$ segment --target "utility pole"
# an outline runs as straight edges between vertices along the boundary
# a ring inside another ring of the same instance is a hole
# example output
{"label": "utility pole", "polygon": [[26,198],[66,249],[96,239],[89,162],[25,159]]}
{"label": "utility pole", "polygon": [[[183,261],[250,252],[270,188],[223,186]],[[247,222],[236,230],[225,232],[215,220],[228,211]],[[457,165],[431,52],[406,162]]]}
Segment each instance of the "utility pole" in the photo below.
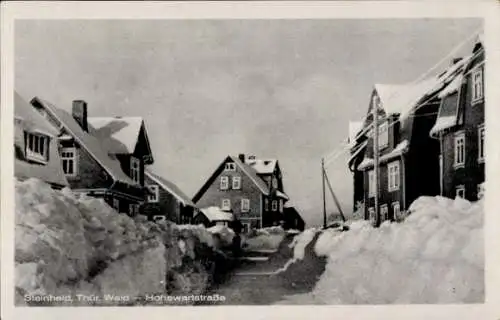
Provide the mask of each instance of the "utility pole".
{"label": "utility pole", "polygon": [[323,204],[323,226],[325,229],[327,225],[326,206],[325,187],[325,175],[324,162],[324,158],[322,158],[321,161],[321,168],[322,186]]}
{"label": "utility pole", "polygon": [[324,181],[325,179],[327,183],[331,194],[337,208],[338,209],[344,223],[346,220],[346,219],[342,209],[338,200],[334,192],[332,187],[325,169],[323,170],[324,176]]}
{"label": "utility pole", "polygon": [[374,163],[374,186],[375,190],[374,195],[375,226],[378,227],[381,221],[380,217],[379,202],[379,138],[378,119],[379,105],[378,100],[375,96],[372,102],[373,128],[374,132],[373,137],[373,141]]}

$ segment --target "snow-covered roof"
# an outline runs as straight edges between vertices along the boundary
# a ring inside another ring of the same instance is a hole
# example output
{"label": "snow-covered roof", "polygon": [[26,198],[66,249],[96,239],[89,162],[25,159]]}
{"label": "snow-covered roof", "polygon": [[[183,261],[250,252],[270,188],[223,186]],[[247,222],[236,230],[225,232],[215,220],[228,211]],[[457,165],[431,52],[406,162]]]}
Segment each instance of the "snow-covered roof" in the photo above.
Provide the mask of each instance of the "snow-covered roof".
{"label": "snow-covered roof", "polygon": [[407,116],[415,106],[419,100],[421,100],[430,90],[436,86],[437,82],[437,78],[429,78],[416,83],[404,84],[375,84],[374,87],[380,99],[381,107],[388,114],[399,114],[403,117]]}
{"label": "snow-covered roof", "polygon": [[201,211],[211,222],[216,221],[233,221],[233,214],[230,213],[222,210],[218,207],[214,206],[210,207],[209,207],[201,209]]}
{"label": "snow-covered roof", "polygon": [[363,126],[363,122],[361,121],[350,121],[349,124],[349,142],[352,147],[355,143],[357,134],[360,132]]}
{"label": "snow-covered roof", "polygon": [[438,117],[435,123],[430,132],[430,135],[433,136],[437,134],[437,133],[441,131],[452,127],[456,125],[457,123],[457,116],[451,116]]}
{"label": "snow-covered roof", "polygon": [[162,177],[155,174],[148,170],[144,170],[147,177],[154,181],[171,194],[175,197],[182,203],[186,205],[193,207],[197,207],[196,206],[188,196],[176,185],[172,182]]}
{"label": "snow-covered roof", "polygon": [[30,132],[44,134],[48,136],[57,136],[58,132],[51,124],[26,101],[16,92],[14,92],[14,118],[18,120],[17,123],[21,126],[26,130]]}
{"label": "snow-covered roof", "polygon": [[19,131],[15,130],[14,144],[16,149],[24,149],[24,136],[21,132],[26,131],[34,133],[40,133],[46,135],[50,138],[49,143],[49,155],[47,163],[43,165],[35,164],[19,159],[16,155],[14,166],[14,175],[20,179],[37,178],[43,181],[61,186],[67,186],[68,184],[63,171],[54,136],[57,134],[57,130],[51,126],[47,120],[31,106],[16,92],[14,94],[14,109],[15,125],[20,126],[24,130]]}
{"label": "snow-covered roof", "polygon": [[460,74],[453,78],[453,79],[449,84],[445,86],[443,90],[439,92],[438,97],[441,99],[448,95],[453,93],[457,91],[460,87],[464,78],[462,74]]}
{"label": "snow-covered roof", "polygon": [[[141,128],[145,128],[143,118],[139,117],[88,117],[89,129],[89,133],[97,137],[106,148],[109,153],[122,154],[126,153],[130,154],[134,153],[137,144],[140,136]],[[150,155],[152,156],[151,150],[148,150]]]}
{"label": "snow-covered roof", "polygon": [[257,172],[254,168],[249,165],[242,162],[238,157],[234,156],[229,156],[232,161],[238,165],[241,169],[255,184],[260,190],[260,191],[266,195],[270,194],[269,193],[269,189],[267,185],[264,180],[260,178],[257,174]]}
{"label": "snow-covered roof", "polygon": [[250,166],[259,174],[271,174],[273,173],[277,163],[277,159],[253,159],[249,160],[247,159],[244,163]]}
{"label": "snow-covered roof", "polygon": [[[388,153],[384,155],[380,156],[379,160],[380,162],[384,162],[401,155],[405,153],[408,150],[409,144],[408,140],[403,140],[391,151]],[[359,164],[358,169],[358,170],[362,170],[370,167],[374,165],[374,159],[366,157],[365,157],[363,161]]]}
{"label": "snow-covered roof", "polygon": [[107,152],[103,150],[99,140],[95,137],[83,130],[70,113],[57,107],[50,103],[39,98],[35,97],[34,99],[39,103],[58,120],[62,123],[63,127],[67,130],[67,133],[74,137],[77,142],[88,151],[99,164],[112,176],[114,180],[133,186],[139,186],[139,184],[135,182],[122,171],[119,161],[110,157]]}
{"label": "snow-covered roof", "polygon": [[286,200],[289,200],[289,197],[284,193],[278,190],[276,192],[276,196],[282,198]]}

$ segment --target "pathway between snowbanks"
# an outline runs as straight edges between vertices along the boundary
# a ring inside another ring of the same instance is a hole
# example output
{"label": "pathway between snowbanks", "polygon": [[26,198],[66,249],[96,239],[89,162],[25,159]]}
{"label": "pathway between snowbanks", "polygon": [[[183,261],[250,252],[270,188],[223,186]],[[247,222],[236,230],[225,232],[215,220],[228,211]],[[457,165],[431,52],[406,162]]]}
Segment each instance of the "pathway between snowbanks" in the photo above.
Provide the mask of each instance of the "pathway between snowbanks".
{"label": "pathway between snowbanks", "polygon": [[152,295],[196,295],[204,293],[218,267],[218,262],[225,260],[218,248],[221,238],[198,226],[178,226],[169,222],[158,224],[146,221],[144,217],[131,218],[124,214],[118,214],[102,200],[74,194],[68,189],[60,191],[53,190],[46,184],[34,178],[22,182],[16,181],[15,191],[16,208],[15,263],[16,305],[89,305],[150,304],[155,302],[146,298]]}
{"label": "pathway between snowbanks", "polygon": [[[483,201],[471,203],[462,199],[452,200],[440,197],[420,197],[410,207],[411,214],[403,223],[385,223],[378,230],[365,221],[353,222],[349,231],[343,232],[328,230],[322,232],[315,245],[315,250],[318,255],[328,257],[326,269],[312,292],[307,294],[290,296],[280,303],[309,304],[384,304],[429,303],[480,303],[484,301],[484,280]],[[302,250],[297,249],[296,259],[300,259]],[[305,244],[311,235],[303,235]]]}

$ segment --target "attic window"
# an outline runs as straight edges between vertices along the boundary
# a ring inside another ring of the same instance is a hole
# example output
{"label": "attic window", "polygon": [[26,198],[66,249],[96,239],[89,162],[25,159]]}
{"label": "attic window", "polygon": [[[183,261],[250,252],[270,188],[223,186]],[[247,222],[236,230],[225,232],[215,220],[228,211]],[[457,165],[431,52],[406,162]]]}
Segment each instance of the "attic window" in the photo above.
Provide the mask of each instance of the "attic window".
{"label": "attic window", "polygon": [[135,158],[136,157],[131,157],[130,160],[130,175],[133,181],[137,183],[140,183],[141,176],[140,175],[140,163],[139,159]]}
{"label": "attic window", "polygon": [[270,163],[270,161],[269,160],[265,160],[264,163],[264,165],[269,165]]}
{"label": "attic window", "polygon": [[26,158],[33,161],[41,162],[46,163],[48,160],[48,145],[49,139],[47,136],[25,132],[25,146],[26,146],[25,150]]}
{"label": "attic window", "polygon": [[228,171],[235,171],[235,163],[231,162],[232,163],[226,163],[225,166],[225,170]]}
{"label": "attic window", "polygon": [[147,187],[151,194],[149,196],[148,194],[147,202],[150,203],[157,203],[159,200],[159,186],[154,184],[150,185],[147,185]]}

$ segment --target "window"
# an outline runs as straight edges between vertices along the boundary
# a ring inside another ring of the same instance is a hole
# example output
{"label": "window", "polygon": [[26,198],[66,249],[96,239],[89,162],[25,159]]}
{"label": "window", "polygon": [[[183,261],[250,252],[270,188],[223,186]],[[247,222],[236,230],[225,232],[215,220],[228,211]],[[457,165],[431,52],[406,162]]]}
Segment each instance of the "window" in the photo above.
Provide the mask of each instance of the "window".
{"label": "window", "polygon": [[241,233],[245,234],[249,232],[251,230],[251,226],[250,222],[242,222],[242,226]]}
{"label": "window", "polygon": [[224,210],[228,211],[231,210],[231,204],[230,199],[224,199],[223,198],[222,203],[221,209]]}
{"label": "window", "polygon": [[232,188],[236,190],[241,189],[241,177],[236,176],[232,178]]}
{"label": "window", "polygon": [[225,170],[228,171],[235,171],[235,163],[226,163],[225,166]]}
{"label": "window", "polygon": [[483,198],[485,193],[485,190],[484,183],[485,182],[481,183],[477,186],[477,196],[478,200]]}
{"label": "window", "polygon": [[455,160],[454,165],[455,167],[459,167],[464,166],[465,162],[465,133],[463,132],[459,132],[455,137]]}
{"label": "window", "polygon": [[74,148],[62,148],[61,151],[61,158],[63,170],[66,176],[76,176],[77,172],[76,159],[76,148],[72,147]]}
{"label": "window", "polygon": [[460,185],[456,187],[456,197],[465,198],[465,187],[464,185]]}
{"label": "window", "polygon": [[134,216],[139,213],[139,205],[137,204],[129,204],[129,214],[130,216]]}
{"label": "window", "polygon": [[264,200],[264,207],[265,211],[268,211],[269,209],[269,201],[266,197]]}
{"label": "window", "polygon": [[273,176],[272,179],[272,188],[277,189],[278,187],[278,182],[277,178]]}
{"label": "window", "polygon": [[485,132],[483,124],[481,125],[478,130],[478,161],[480,162],[484,162],[484,146],[485,148],[484,141]]}
{"label": "window", "polygon": [[273,200],[272,203],[272,211],[277,211],[278,207],[278,205],[277,200]]}
{"label": "window", "polygon": [[26,142],[26,157],[30,160],[46,162],[48,161],[48,137],[43,135],[28,133],[27,132],[25,136]]}
{"label": "window", "polygon": [[395,219],[399,218],[400,216],[400,206],[399,202],[393,202],[392,205],[393,211],[393,215]]}
{"label": "window", "polygon": [[223,190],[227,190],[228,188],[229,180],[227,176],[222,176],[220,180],[220,189]]}
{"label": "window", "polygon": [[375,209],[372,207],[371,206],[368,210],[369,216],[370,221],[374,221],[376,220],[375,213]]}
{"label": "window", "polygon": [[279,212],[282,213],[283,211],[283,200],[279,200]]}
{"label": "window", "polygon": [[483,98],[483,72],[480,68],[478,69],[472,73],[472,102],[477,101]]}
{"label": "window", "polygon": [[374,196],[375,194],[375,185],[374,172],[373,170],[368,172],[368,193],[370,197]]}
{"label": "window", "polygon": [[116,211],[120,212],[120,203],[119,199],[115,198],[113,198],[112,205],[113,203],[113,207]]}
{"label": "window", "polygon": [[379,149],[382,149],[388,146],[388,125],[387,121],[383,121],[385,122],[380,123],[379,128],[379,139],[378,143]]}
{"label": "window", "polygon": [[156,222],[162,222],[166,221],[166,217],[163,215],[154,215],[153,217],[153,221]]}
{"label": "window", "polygon": [[131,157],[130,160],[130,172],[132,180],[137,183],[140,183],[141,176],[140,175],[140,160],[134,157]]}
{"label": "window", "polygon": [[396,161],[388,164],[388,191],[394,191],[399,190],[400,178],[400,169],[399,162]]}
{"label": "window", "polygon": [[388,206],[385,204],[380,207],[381,213],[381,222],[387,221],[389,219],[388,212]]}
{"label": "window", "polygon": [[154,185],[147,185],[147,187],[149,190],[151,194],[149,194],[147,199],[148,203],[157,203],[159,200],[159,187],[160,186],[152,184]]}
{"label": "window", "polygon": [[241,212],[248,212],[250,209],[250,200],[248,199],[242,199],[241,202]]}

